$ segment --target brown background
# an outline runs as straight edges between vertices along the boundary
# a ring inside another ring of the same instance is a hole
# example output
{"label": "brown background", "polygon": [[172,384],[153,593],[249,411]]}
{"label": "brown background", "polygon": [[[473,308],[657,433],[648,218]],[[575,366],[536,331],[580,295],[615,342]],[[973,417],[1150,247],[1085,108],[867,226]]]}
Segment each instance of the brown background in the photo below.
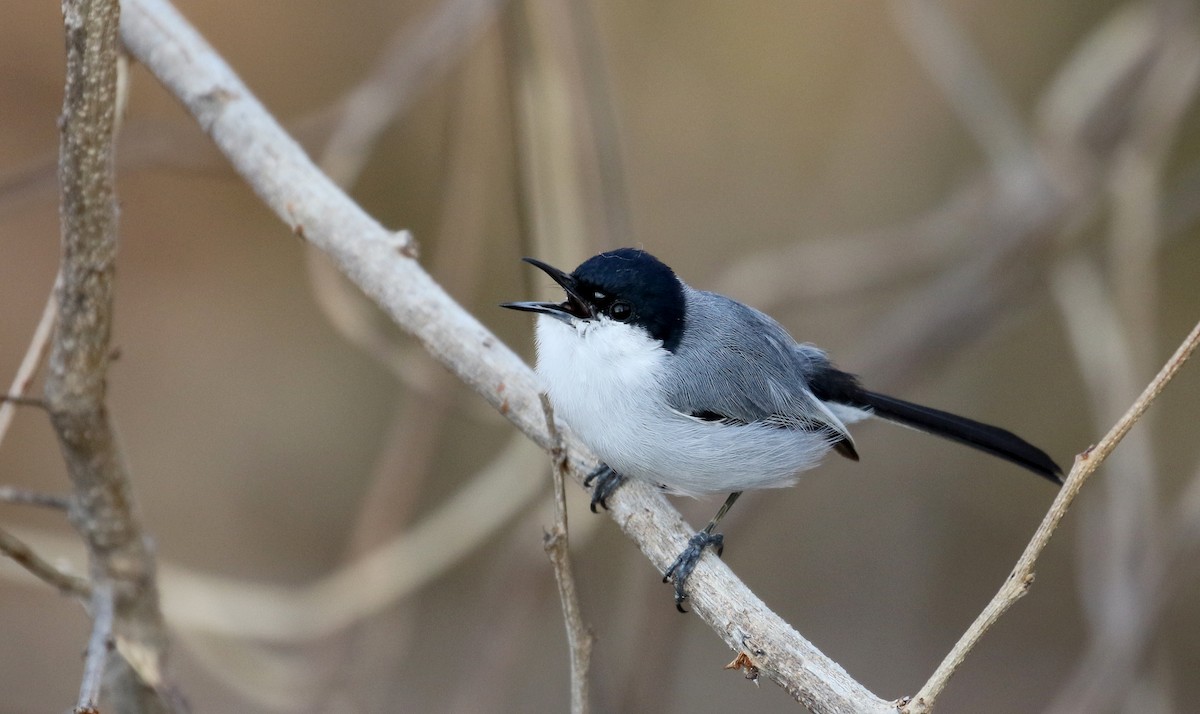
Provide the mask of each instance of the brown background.
{"label": "brown background", "polygon": [[[603,65],[627,208],[628,235],[572,236],[572,261],[614,244],[637,244],[659,255],[693,285],[725,291],[771,311],[797,338],[819,344],[870,386],[1018,430],[1066,465],[1117,416],[1095,411],[1050,287],[1057,264],[1088,255],[1111,282],[1122,267],[1109,246],[1114,210],[1105,191],[1080,225],[1038,239],[1057,246],[1012,268],[1030,274],[1019,296],[912,364],[890,357],[923,302],[961,299],[935,289],[946,272],[989,247],[951,229],[943,256],[912,268],[913,237],[900,232],[984,174],[987,159],[881,4],[829,1],[784,3],[593,2],[582,23]],[[142,513],[164,562],[210,575],[285,586],[309,582],[436,508],[496,455],[513,431],[459,385],[436,387],[452,399],[444,409],[400,384],[383,366],[343,340],[315,305],[303,247],[232,173],[145,69],[135,66],[119,171],[122,224],[111,404],[130,461]],[[888,698],[914,693],[1005,577],[1054,495],[1048,484],[1005,464],[908,431],[868,423],[857,430],[862,463],[833,460],[787,491],[749,496],[725,522],[727,563],[774,609],[873,691]],[[219,638],[178,633],[173,669],[196,711],[274,712],[203,662],[230,662],[243,687],[279,695],[289,711],[562,711],[568,702],[564,630],[540,540],[549,512],[528,508],[441,578],[338,637],[248,651]],[[486,30],[383,136],[352,194],[387,226],[412,229],[432,270],[491,330],[532,356],[531,320],[494,305],[547,292],[518,258],[537,251],[522,228],[521,142],[515,142],[510,68],[518,12]],[[794,711],[797,706],[769,682],[758,688],[719,668],[733,657],[697,618],[677,615],[655,573],[606,519],[573,544],[585,615],[597,634],[592,693],[597,711]],[[58,228],[52,174],[62,87],[61,19],[55,3],[9,2],[0,35],[0,380],[7,384],[23,354],[56,271]],[[192,0],[179,5],[273,112],[318,153],[327,131],[311,119],[369,72],[392,35],[429,17],[436,3]],[[1104,483],[1124,472],[1105,468],[1044,555],[1034,590],[989,634],[952,683],[940,707],[947,712],[1018,712],[1044,709],[1071,675],[1090,637],[1103,579]],[[945,4],[1027,127],[1056,73],[1117,6],[1109,2],[956,2]],[[62,711],[75,699],[88,623],[80,607],[4,565],[0,582],[0,712]],[[1195,578],[1180,570],[1143,670],[1111,711],[1186,711],[1200,694],[1200,616]],[[1199,249],[1196,222],[1186,217],[1163,232],[1153,263],[1154,323],[1124,322],[1135,339],[1139,389],[1197,319]],[[1197,368],[1183,373],[1141,427],[1162,501],[1169,504],[1196,473]],[[22,410],[0,450],[0,483],[63,493],[68,482],[44,415]],[[1200,115],[1186,112],[1162,172],[1165,191],[1186,207],[1200,157]],[[736,268],[749,258],[804,241],[831,246],[820,263],[799,265],[764,284]],[[843,246],[868,230],[881,233],[872,257],[895,256],[897,273],[845,291],[859,259]],[[0,505],[0,526],[26,533],[71,534],[61,515]],[[718,503],[683,503],[691,523],[703,522]],[[569,488],[575,525],[589,518],[582,491]],[[589,212],[604,214],[594,186],[583,198]],[[293,684],[270,683],[281,667]]]}

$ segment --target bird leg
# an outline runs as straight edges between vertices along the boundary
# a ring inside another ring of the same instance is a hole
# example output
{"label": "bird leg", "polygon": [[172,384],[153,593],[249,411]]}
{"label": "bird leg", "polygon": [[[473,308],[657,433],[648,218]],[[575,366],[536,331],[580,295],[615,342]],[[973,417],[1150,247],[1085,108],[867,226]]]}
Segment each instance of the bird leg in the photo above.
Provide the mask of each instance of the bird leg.
{"label": "bird leg", "polygon": [[702,555],[705,548],[711,546],[715,547],[717,556],[721,556],[723,552],[723,534],[713,533],[719,522],[741,495],[741,491],[731,493],[713,518],[705,528],[690,538],[687,546],[666,571],[663,578],[664,584],[674,579],[674,597],[677,610],[682,613],[686,613],[682,603],[688,598],[684,588],[686,582]]}
{"label": "bird leg", "polygon": [[624,480],[622,476],[606,464],[602,463],[584,479],[583,484],[585,488],[591,487],[594,480],[595,484],[589,508],[593,513],[597,513],[597,505],[607,510],[606,499],[614,493]]}

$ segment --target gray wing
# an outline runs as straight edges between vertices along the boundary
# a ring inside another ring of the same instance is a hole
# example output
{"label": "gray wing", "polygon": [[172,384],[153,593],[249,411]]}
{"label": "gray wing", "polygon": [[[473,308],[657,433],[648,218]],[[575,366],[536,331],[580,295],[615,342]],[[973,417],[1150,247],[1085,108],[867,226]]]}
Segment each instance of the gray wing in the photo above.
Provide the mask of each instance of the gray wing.
{"label": "gray wing", "polygon": [[853,455],[853,441],[844,424],[808,387],[810,377],[831,367],[823,351],[809,345],[798,345],[782,326],[763,313],[721,295],[687,288],[686,332],[674,355],[674,369],[664,385],[672,409],[704,419],[725,419],[744,423],[763,422],[779,427],[826,432]]}

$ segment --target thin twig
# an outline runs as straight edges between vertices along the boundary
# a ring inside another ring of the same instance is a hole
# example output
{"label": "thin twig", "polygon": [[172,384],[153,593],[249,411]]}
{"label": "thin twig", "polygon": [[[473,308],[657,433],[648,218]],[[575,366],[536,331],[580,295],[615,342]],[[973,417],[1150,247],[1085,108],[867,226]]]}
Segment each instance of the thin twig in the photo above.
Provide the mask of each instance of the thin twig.
{"label": "thin twig", "polygon": [[[1078,588],[1088,631],[1088,645],[1074,670],[1090,675],[1097,664],[1096,649],[1104,650],[1101,660],[1122,659],[1117,651],[1126,647],[1139,650],[1150,633],[1140,624],[1153,604],[1151,600],[1166,557],[1157,506],[1158,472],[1152,441],[1155,428],[1149,414],[1142,428],[1130,433],[1121,449],[1110,457],[1106,470],[1119,478],[1110,477],[1097,484],[1101,492],[1079,514]],[[1090,400],[1097,430],[1103,429],[1137,393],[1139,376],[1150,370],[1135,359],[1133,332],[1121,319],[1106,280],[1092,257],[1083,252],[1066,258],[1055,271],[1052,288]],[[1129,691],[1137,669],[1131,667],[1121,672],[1109,672],[1106,677],[1109,692]],[[1094,711],[1102,709],[1098,699],[1090,707],[1073,698],[1065,711]],[[1058,702],[1079,678],[1075,676],[1059,691]],[[1146,249],[1153,251],[1157,243],[1145,240]],[[1115,270],[1125,270],[1127,266],[1114,265]]]}
{"label": "thin twig", "polygon": [[[1083,549],[1079,558],[1080,590],[1089,629],[1098,634],[1113,622],[1127,622],[1129,608],[1136,608],[1138,598],[1127,595],[1138,585],[1132,579],[1135,571],[1147,561],[1160,559],[1157,508],[1158,475],[1152,442],[1153,425],[1149,423],[1126,440],[1121,450],[1112,455],[1107,468],[1123,477],[1106,479],[1099,485],[1103,496],[1080,515]],[[1149,372],[1153,364],[1140,365],[1135,358],[1133,332],[1120,320],[1118,307],[1111,298],[1103,275],[1092,258],[1082,252],[1061,261],[1053,276],[1052,287],[1077,364],[1091,402],[1096,432],[1105,429],[1138,393],[1140,376]]]}
{"label": "thin twig", "polygon": [[554,486],[555,524],[545,535],[543,545],[553,566],[565,622],[570,653],[571,703],[571,714],[586,714],[590,709],[588,692],[589,688],[588,674],[594,637],[582,615],[570,556],[564,475],[568,468],[568,462],[554,418],[553,409],[547,397],[543,392],[541,399],[547,426],[553,440],[560,445],[551,449],[552,475]]}
{"label": "thin twig", "polygon": [[74,710],[75,714],[99,714],[98,705],[106,662],[114,644],[114,593],[112,584],[108,582],[100,582],[93,588],[90,600],[90,614],[93,620],[93,629],[87,648],[78,702]]}
{"label": "thin twig", "polygon": [[19,399],[23,398],[47,352],[57,311],[57,304],[54,290],[52,289],[25,354],[4,399],[0,401],[0,443],[2,443],[15,414]]}
{"label": "thin twig", "polygon": [[71,504],[70,497],[56,494],[52,494],[9,486],[0,486],[0,502],[22,505],[27,505],[48,508],[58,510],[68,510]]}
{"label": "thin twig", "polygon": [[1200,343],[1200,322],[1191,332],[1127,411],[1098,444],[1077,456],[1064,485],[1007,580],[936,670],[929,680],[902,710],[906,714],[923,714],[931,709],[936,698],[967,655],[992,625],[1018,600],[1025,595],[1033,581],[1036,561],[1083,485],[1107,457],[1176,374]]}
{"label": "thin twig", "polygon": [[[1153,5],[1145,20],[1160,41],[1162,60],[1152,64],[1132,112],[1135,118],[1123,143],[1116,150],[1107,181],[1112,204],[1109,248],[1114,300],[1105,295],[1105,280],[1099,269],[1085,258],[1075,258],[1055,271],[1055,293],[1098,415],[1106,419],[1119,412],[1113,400],[1125,400],[1135,392],[1134,375],[1148,372],[1158,335],[1154,268],[1163,243],[1162,186],[1165,169],[1187,108],[1192,105],[1200,73],[1200,43],[1197,39],[1194,11],[1188,3],[1170,2]],[[1137,679],[1163,662],[1162,652],[1148,649],[1172,587],[1180,580],[1178,564],[1187,539],[1164,524],[1187,523],[1161,512],[1158,501],[1159,477],[1152,427],[1135,431],[1107,469],[1122,477],[1103,480],[1104,499],[1093,502],[1082,520],[1080,590],[1089,627],[1088,646],[1066,678],[1047,712],[1098,711],[1120,700],[1122,693],[1143,689]]]}
{"label": "thin twig", "polygon": [[0,403],[18,406],[28,406],[46,409],[47,405],[44,399],[40,398],[8,394],[0,394]]}
{"label": "thin twig", "polygon": [[29,545],[4,529],[0,529],[0,551],[34,576],[56,588],[61,594],[81,598],[89,597],[91,590],[91,584],[84,578],[64,572],[39,556]]}

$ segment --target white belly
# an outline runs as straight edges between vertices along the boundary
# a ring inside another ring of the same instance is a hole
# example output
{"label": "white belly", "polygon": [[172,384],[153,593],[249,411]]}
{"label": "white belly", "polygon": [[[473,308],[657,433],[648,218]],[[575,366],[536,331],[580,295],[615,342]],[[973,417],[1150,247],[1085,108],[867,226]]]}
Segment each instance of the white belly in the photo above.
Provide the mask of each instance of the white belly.
{"label": "white belly", "polygon": [[759,424],[731,425],[700,420],[673,410],[661,396],[658,380],[671,355],[660,344],[628,326],[603,320],[581,323],[579,328],[542,315],[537,326],[538,372],[556,413],[602,461],[622,475],[661,485],[673,492],[694,495],[786,486],[792,484],[800,472],[816,465],[831,446],[820,433],[783,429]]}

